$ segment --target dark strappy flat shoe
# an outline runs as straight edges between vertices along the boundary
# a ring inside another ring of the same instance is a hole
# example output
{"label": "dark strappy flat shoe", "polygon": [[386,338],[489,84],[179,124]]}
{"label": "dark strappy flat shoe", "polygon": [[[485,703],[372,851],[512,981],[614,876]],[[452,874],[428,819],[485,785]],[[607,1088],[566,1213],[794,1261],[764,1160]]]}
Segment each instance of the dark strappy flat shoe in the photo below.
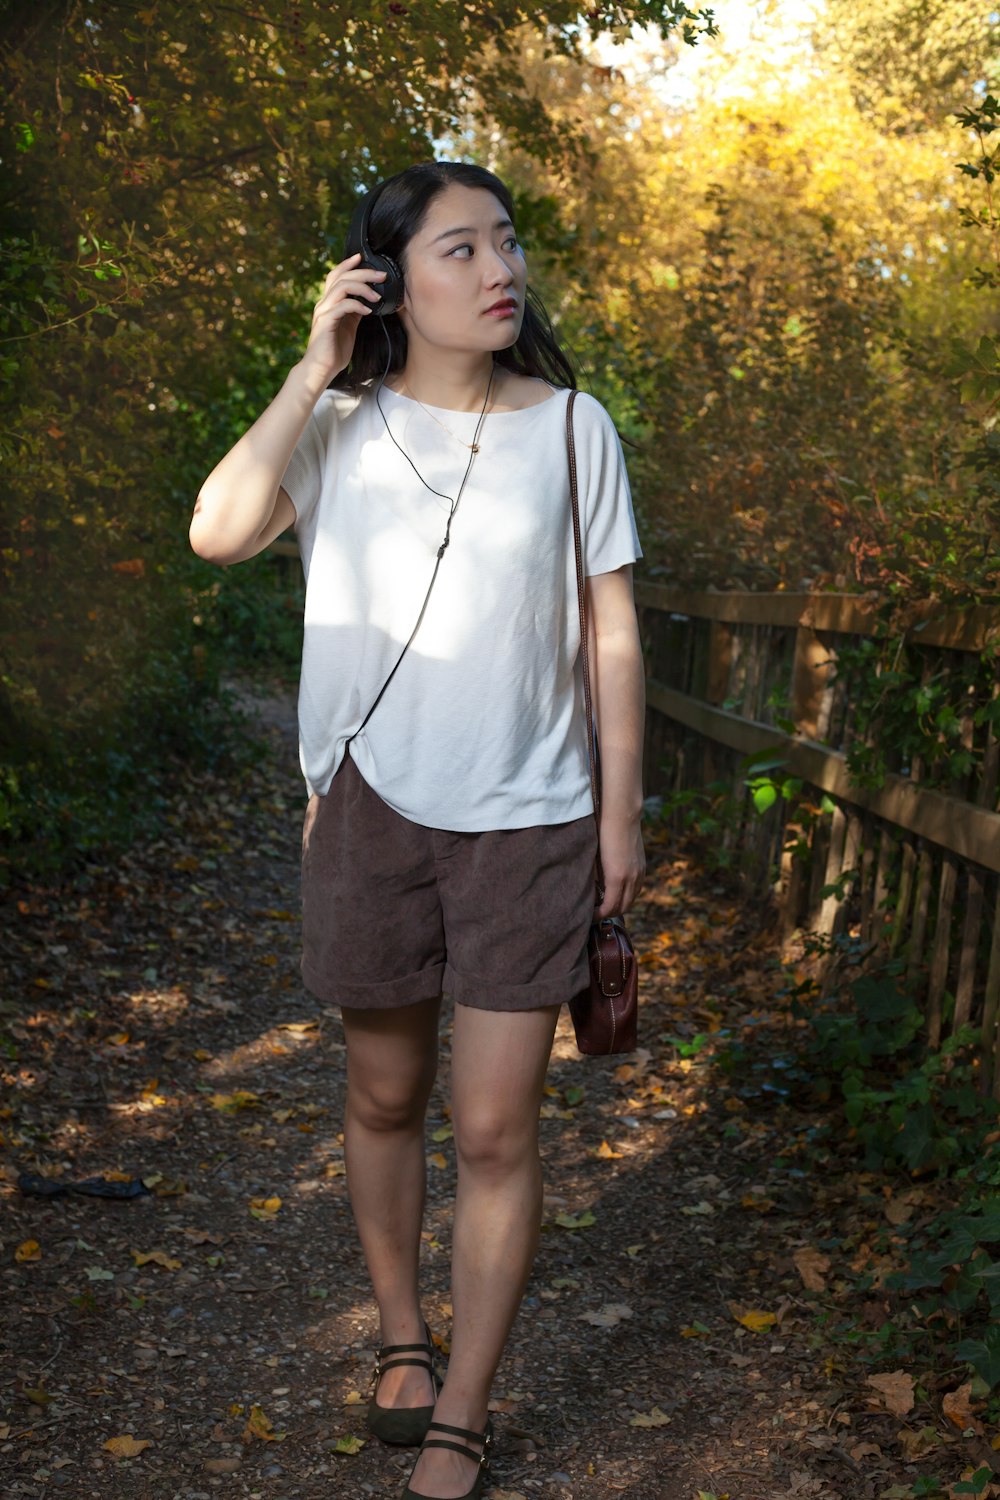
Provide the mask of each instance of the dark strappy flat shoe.
{"label": "dark strappy flat shoe", "polygon": [[[389,1368],[408,1365],[417,1366],[429,1372],[435,1397],[441,1388],[434,1361],[435,1351],[429,1328],[425,1322],[426,1342],[421,1344],[384,1346],[377,1351],[371,1382],[371,1397],[367,1414],[368,1431],[386,1443],[398,1446],[417,1446],[424,1440],[433,1415],[434,1405],[392,1408],[379,1406],[377,1399],[377,1387],[382,1374]],[[414,1357],[422,1353],[426,1358]]]}
{"label": "dark strappy flat shoe", "polygon": [[[481,1433],[433,1421],[429,1422],[428,1433],[442,1432],[450,1434],[463,1440],[461,1444],[447,1439],[428,1436],[423,1441],[422,1448],[436,1447],[450,1449],[467,1458],[478,1461],[479,1466],[472,1488],[459,1500],[480,1500],[489,1477],[489,1456],[493,1441],[492,1421],[488,1418],[485,1431]],[[435,1500],[435,1497],[418,1494],[408,1483],[399,1500]]]}

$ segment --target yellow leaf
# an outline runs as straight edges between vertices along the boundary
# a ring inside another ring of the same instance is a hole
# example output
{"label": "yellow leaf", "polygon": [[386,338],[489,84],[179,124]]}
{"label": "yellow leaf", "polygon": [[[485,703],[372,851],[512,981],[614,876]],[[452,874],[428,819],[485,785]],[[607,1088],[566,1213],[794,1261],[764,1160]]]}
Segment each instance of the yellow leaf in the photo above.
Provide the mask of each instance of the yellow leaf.
{"label": "yellow leaf", "polygon": [[601,1144],[593,1154],[597,1159],[621,1159],[623,1154],[612,1149],[606,1140],[602,1140]]}
{"label": "yellow leaf", "polygon": [[634,1416],[630,1421],[631,1426],[646,1428],[660,1427],[669,1424],[672,1420],[671,1416],[662,1412],[659,1406],[654,1406],[648,1415],[640,1413]]}
{"label": "yellow leaf", "polygon": [[129,1040],[129,1034],[125,1031],[120,1031],[109,1035],[106,1039],[110,1045],[119,1046],[127,1044]]}
{"label": "yellow leaf", "polygon": [[449,1123],[437,1128],[432,1134],[432,1140],[436,1143],[442,1143],[453,1138],[453,1126]]}
{"label": "yellow leaf", "polygon": [[363,1403],[363,1397],[358,1391],[352,1390],[347,1395],[344,1401],[344,1405],[349,1406],[357,1405]]}
{"label": "yellow leaf", "polygon": [[42,1257],[40,1246],[36,1240],[30,1239],[23,1242],[16,1248],[14,1257],[17,1262],[39,1261]]}
{"label": "yellow leaf", "polygon": [[285,1432],[275,1432],[270,1421],[266,1416],[262,1408],[257,1404],[253,1404],[242,1435],[243,1443],[250,1443],[254,1438],[264,1441],[282,1441],[285,1436]]}
{"label": "yellow leaf", "polygon": [[428,1164],[432,1165],[440,1169],[445,1169],[447,1166],[447,1160],[443,1153],[438,1152],[432,1154],[427,1157]]}
{"label": "yellow leaf", "polygon": [[197,1048],[192,1055],[194,1059],[199,1062],[206,1062],[212,1060],[213,1056],[212,1052],[204,1048]]}
{"label": "yellow leaf", "polygon": [[40,1382],[39,1386],[34,1388],[24,1388],[23,1393],[28,1400],[37,1406],[45,1407],[55,1399],[52,1394],[44,1389],[44,1384]]}
{"label": "yellow leaf", "polygon": [[254,1198],[250,1200],[249,1210],[252,1216],[264,1220],[270,1220],[276,1216],[282,1205],[280,1196],[274,1195],[266,1198]]}
{"label": "yellow leaf", "polygon": [[120,1436],[112,1437],[103,1444],[104,1449],[109,1450],[116,1458],[128,1458],[135,1457],[147,1447],[151,1446],[151,1440],[138,1440],[130,1435],[126,1434]]}
{"label": "yellow leaf", "polygon": [[352,1456],[358,1453],[365,1445],[365,1440],[353,1434],[337,1439],[332,1451],[337,1454]]}
{"label": "yellow leaf", "polygon": [[181,1268],[181,1261],[170,1257],[164,1250],[155,1250],[149,1253],[143,1253],[132,1249],[131,1253],[137,1268],[150,1264],[155,1264],[166,1270],[175,1271]]}
{"label": "yellow leaf", "polygon": [[772,1327],[777,1321],[776,1314],[754,1309],[750,1309],[736,1319],[741,1325],[754,1332],[762,1332]]}
{"label": "yellow leaf", "polygon": [[763,1196],[759,1196],[751,1193],[743,1195],[741,1199],[741,1206],[745,1208],[752,1209],[761,1212],[768,1212],[774,1205],[774,1200]]}
{"label": "yellow leaf", "polygon": [[687,1325],[680,1329],[681,1336],[687,1338],[696,1338],[709,1336],[710,1330],[703,1325]]}
{"label": "yellow leaf", "polygon": [[337,1177],[346,1175],[346,1165],[344,1161],[339,1159],[328,1162],[324,1168],[324,1176],[329,1177]]}
{"label": "yellow leaf", "polygon": [[260,1103],[259,1096],[252,1091],[238,1090],[230,1094],[216,1093],[211,1096],[210,1102],[216,1109],[226,1113],[234,1113],[243,1109],[258,1107]]}

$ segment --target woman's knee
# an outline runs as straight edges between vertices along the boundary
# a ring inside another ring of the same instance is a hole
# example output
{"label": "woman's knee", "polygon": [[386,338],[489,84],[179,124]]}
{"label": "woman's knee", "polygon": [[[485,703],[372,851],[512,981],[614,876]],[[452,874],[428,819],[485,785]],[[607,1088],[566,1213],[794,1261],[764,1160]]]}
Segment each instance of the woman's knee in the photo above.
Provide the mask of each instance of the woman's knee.
{"label": "woman's knee", "polygon": [[430,1092],[434,1082],[435,1068],[432,1064],[420,1072],[397,1074],[380,1071],[348,1070],[347,1117],[370,1130],[390,1132],[415,1128],[423,1121]]}
{"label": "woman's knee", "polygon": [[538,1161],[538,1139],[537,1120],[526,1121],[522,1116],[511,1116],[495,1110],[484,1109],[453,1115],[455,1147],[459,1165],[474,1170],[502,1175],[521,1169],[524,1165]]}

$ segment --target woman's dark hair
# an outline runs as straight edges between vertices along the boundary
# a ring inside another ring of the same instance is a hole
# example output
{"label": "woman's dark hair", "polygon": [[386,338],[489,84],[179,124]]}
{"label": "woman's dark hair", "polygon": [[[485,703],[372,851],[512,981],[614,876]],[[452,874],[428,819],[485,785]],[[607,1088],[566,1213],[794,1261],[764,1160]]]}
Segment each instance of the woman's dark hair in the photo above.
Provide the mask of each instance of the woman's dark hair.
{"label": "woman's dark hair", "polygon": [[[511,194],[503,182],[487,169],[468,163],[430,162],[417,164],[390,178],[374,203],[367,231],[371,248],[394,259],[406,275],[406,248],[419,230],[433,199],[452,183],[488,191],[500,201],[513,223],[514,209]],[[521,330],[515,344],[496,353],[497,364],[518,374],[542,378],[554,384],[576,388],[576,379],[568,359],[560,347],[540,299],[528,287]],[[388,354],[386,334],[391,348],[388,371],[404,368],[407,351],[407,334],[397,314],[363,319],[358,327],[352,360],[331,382],[332,387],[357,392],[384,376]]]}

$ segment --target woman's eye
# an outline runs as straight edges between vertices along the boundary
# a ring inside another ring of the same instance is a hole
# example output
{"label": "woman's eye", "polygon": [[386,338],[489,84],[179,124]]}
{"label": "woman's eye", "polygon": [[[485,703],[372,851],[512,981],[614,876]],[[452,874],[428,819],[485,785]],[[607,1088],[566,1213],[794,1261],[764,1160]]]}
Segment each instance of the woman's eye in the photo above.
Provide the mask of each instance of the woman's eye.
{"label": "woman's eye", "polygon": [[518,248],[518,242],[515,236],[510,236],[504,243],[504,248],[509,250],[511,252],[515,252]]}
{"label": "woman's eye", "polygon": [[[451,256],[456,256],[460,258],[471,258],[473,251],[472,246],[468,244],[464,244],[455,247],[450,253]],[[464,252],[468,252],[466,255]]]}

